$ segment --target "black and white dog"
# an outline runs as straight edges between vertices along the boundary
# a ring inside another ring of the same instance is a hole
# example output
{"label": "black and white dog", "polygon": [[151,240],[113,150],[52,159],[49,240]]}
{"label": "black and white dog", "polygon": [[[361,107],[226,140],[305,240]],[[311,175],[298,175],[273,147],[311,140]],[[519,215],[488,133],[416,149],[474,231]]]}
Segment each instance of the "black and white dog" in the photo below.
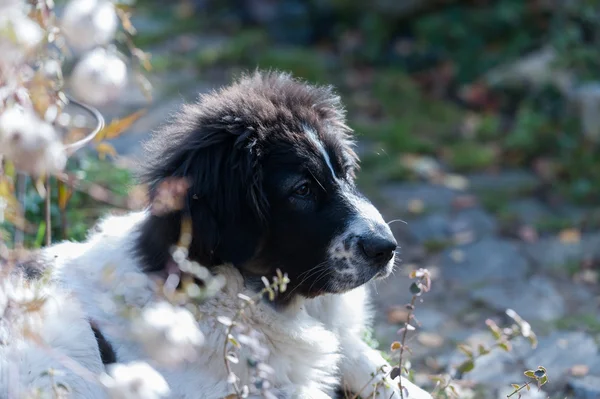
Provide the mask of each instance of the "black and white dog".
{"label": "black and white dog", "polygon": [[[263,334],[269,353],[268,363],[274,370],[272,385],[283,398],[331,398],[340,385],[365,397],[400,398],[397,381],[376,385],[371,376],[387,362],[360,339],[370,318],[366,283],[390,275],[394,266],[397,243],[378,210],[358,192],[354,182],[358,161],[339,97],[328,87],[310,86],[280,72],[255,72],[218,91],[202,96],[196,104],[188,105],[148,142],[143,178],[153,199],[162,181],[183,176],[190,184],[183,209],[156,216],[148,210],[104,218],[83,243],[64,242],[43,250],[41,260],[52,267],[53,279],[48,294],[54,296],[37,331],[50,347],[60,351],[93,372],[100,372],[105,362],[128,362],[148,359],[144,350],[118,332],[128,320],[101,299],[107,292],[120,295],[123,302],[134,307],[148,306],[155,299],[150,286],[150,275],[163,272],[180,237],[182,214],[188,215],[193,225],[188,257],[225,279],[225,287],[214,297],[200,306],[206,316],[199,320],[205,343],[196,359],[173,368],[158,368],[170,385],[170,397],[220,399],[232,393],[222,354],[225,339],[224,328],[209,315],[232,315],[239,303],[238,293],[251,296],[263,287],[261,276],[272,277],[278,268],[290,277],[289,289],[270,303],[267,299],[248,311],[249,323]],[[6,366],[10,348],[20,356],[19,378],[24,385],[37,383],[39,374],[57,361],[26,343],[24,337],[12,337],[8,348],[0,349],[0,369]],[[87,379],[69,373],[64,377],[75,397],[100,398],[106,394]],[[411,398],[430,398],[427,393],[405,380]],[[235,373],[243,379],[250,374],[244,361],[235,365]]]}

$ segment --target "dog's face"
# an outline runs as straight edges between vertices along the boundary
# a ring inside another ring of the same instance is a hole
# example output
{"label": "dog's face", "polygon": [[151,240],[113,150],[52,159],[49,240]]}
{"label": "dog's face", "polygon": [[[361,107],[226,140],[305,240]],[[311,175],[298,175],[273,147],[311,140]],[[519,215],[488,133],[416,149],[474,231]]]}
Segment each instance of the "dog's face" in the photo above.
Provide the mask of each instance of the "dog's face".
{"label": "dog's face", "polygon": [[[207,266],[227,262],[237,266],[250,284],[264,275],[269,276],[279,269],[290,277],[290,292],[310,297],[325,293],[340,293],[361,285],[376,277],[386,277],[393,268],[396,242],[389,228],[373,205],[357,191],[354,180],[357,163],[339,100],[329,89],[308,86],[280,74],[255,74],[219,92],[206,97],[177,117],[172,127],[156,136],[147,180],[154,186],[167,176],[184,176],[191,182],[187,210],[192,218],[194,231],[189,255]],[[164,231],[177,232],[176,218],[164,217],[147,227],[158,237]],[[148,259],[157,259],[156,254],[143,254],[156,244],[149,243],[138,250]]]}

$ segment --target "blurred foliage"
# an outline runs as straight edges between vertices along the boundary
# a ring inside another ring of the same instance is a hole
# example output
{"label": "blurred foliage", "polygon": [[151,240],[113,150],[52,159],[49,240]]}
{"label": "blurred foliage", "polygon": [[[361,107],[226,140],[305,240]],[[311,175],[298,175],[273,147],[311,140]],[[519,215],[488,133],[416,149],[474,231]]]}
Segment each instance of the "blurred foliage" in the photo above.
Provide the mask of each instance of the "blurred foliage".
{"label": "blurred foliage", "polygon": [[[556,67],[568,67],[582,83],[600,78],[600,53],[596,50],[600,33],[599,0],[582,0],[556,3],[539,0],[525,2],[520,0],[423,2],[379,1],[367,6],[356,0],[299,1],[289,0],[274,2],[257,0],[223,1],[200,0],[180,2],[170,8],[151,0],[141,1],[141,8],[165,22],[160,29],[141,30],[135,42],[156,50],[153,61],[157,72],[192,66],[202,73],[211,70],[236,72],[257,67],[285,70],[313,82],[335,84],[344,95],[352,125],[361,136],[374,142],[386,153],[417,153],[437,156],[452,169],[465,173],[499,167],[530,167],[539,160],[549,161],[556,188],[566,197],[581,202],[593,203],[600,199],[600,161],[600,149],[583,138],[579,121],[564,93],[551,86],[534,87],[528,84],[490,87],[483,78],[491,69],[511,63],[532,52],[549,45],[557,51]],[[394,156],[365,160],[388,179],[402,179],[408,177]],[[194,51],[160,51],[162,45],[171,48],[174,38],[184,34],[200,40]],[[465,133],[463,127],[468,118],[475,120],[470,132]]]}
{"label": "blurred foliage", "polygon": [[[82,190],[69,190],[68,206],[63,214],[60,208],[58,182],[53,176],[50,180],[51,186],[51,215],[52,241],[56,242],[64,239],[80,241],[85,239],[89,228],[104,214],[110,210],[114,210],[113,206],[98,201]],[[92,182],[99,187],[110,189],[110,195],[121,198],[125,198],[129,195],[133,182],[132,176],[130,171],[115,165],[111,160],[99,160],[96,154],[88,153],[88,154],[70,158],[65,171],[75,175],[80,179]],[[25,211],[25,219],[38,224],[34,226],[38,231],[25,233],[25,246],[31,248],[38,248],[44,243],[45,216],[44,199],[32,184],[28,184],[24,197]],[[8,223],[3,223],[0,227],[8,236],[4,236],[6,243],[14,242],[12,238],[15,232],[15,225]]]}

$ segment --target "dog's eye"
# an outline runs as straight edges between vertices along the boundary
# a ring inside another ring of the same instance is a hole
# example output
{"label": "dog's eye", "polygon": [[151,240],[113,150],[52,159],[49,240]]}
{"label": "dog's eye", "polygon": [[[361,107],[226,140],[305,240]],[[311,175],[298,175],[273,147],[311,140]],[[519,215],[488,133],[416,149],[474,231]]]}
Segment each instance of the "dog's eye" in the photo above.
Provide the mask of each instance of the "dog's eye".
{"label": "dog's eye", "polygon": [[304,183],[296,188],[293,194],[295,196],[301,198],[305,198],[309,197],[312,193],[312,191],[308,183]]}

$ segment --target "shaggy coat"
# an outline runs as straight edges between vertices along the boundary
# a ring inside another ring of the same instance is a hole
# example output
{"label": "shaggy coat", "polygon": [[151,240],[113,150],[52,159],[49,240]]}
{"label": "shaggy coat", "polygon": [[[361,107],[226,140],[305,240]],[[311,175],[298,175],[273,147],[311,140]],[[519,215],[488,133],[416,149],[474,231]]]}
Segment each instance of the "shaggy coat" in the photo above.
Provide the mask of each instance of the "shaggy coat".
{"label": "shaggy coat", "polygon": [[[361,339],[371,315],[368,302],[368,282],[389,275],[394,267],[396,244],[390,230],[375,207],[359,193],[354,183],[358,162],[340,101],[329,87],[316,87],[298,81],[285,74],[256,72],[227,87],[201,97],[197,103],[187,106],[154,134],[147,147],[141,180],[148,184],[151,202],[156,203],[162,184],[172,178],[185,178],[190,186],[180,207],[160,214],[152,206],[144,211],[109,216],[98,223],[84,243],[64,242],[44,249],[38,260],[51,269],[52,283],[47,289],[56,302],[44,309],[39,334],[49,347],[72,358],[95,373],[111,362],[152,361],[141,346],[127,337],[128,321],[106,297],[117,295],[122,303],[138,309],[159,300],[153,288],[157,277],[163,278],[173,270],[172,248],[180,238],[183,216],[191,220],[192,232],[188,256],[226,281],[223,289],[200,306],[204,316],[198,322],[206,340],[197,359],[172,367],[156,367],[169,383],[172,398],[222,398],[232,393],[223,359],[224,328],[213,315],[233,316],[239,303],[238,294],[252,296],[262,288],[261,276],[273,277],[278,268],[290,277],[289,289],[272,302],[266,299],[247,311],[248,324],[262,333],[262,343],[269,351],[267,362],[276,372],[271,379],[276,395],[282,398],[331,398],[342,387],[368,398],[376,388],[380,398],[401,397],[396,381],[375,385],[383,377],[371,375],[389,364]],[[50,367],[62,368],[60,360],[33,349],[23,337],[11,336],[7,347],[0,346],[0,376],[8,375],[6,358],[20,355],[20,370],[10,372],[25,386],[48,384],[44,371]],[[56,378],[70,386],[75,397],[92,399],[106,397],[100,387],[70,371]],[[247,362],[240,361],[233,370],[246,383],[250,374]],[[405,380],[411,398],[429,398],[428,394]]]}

